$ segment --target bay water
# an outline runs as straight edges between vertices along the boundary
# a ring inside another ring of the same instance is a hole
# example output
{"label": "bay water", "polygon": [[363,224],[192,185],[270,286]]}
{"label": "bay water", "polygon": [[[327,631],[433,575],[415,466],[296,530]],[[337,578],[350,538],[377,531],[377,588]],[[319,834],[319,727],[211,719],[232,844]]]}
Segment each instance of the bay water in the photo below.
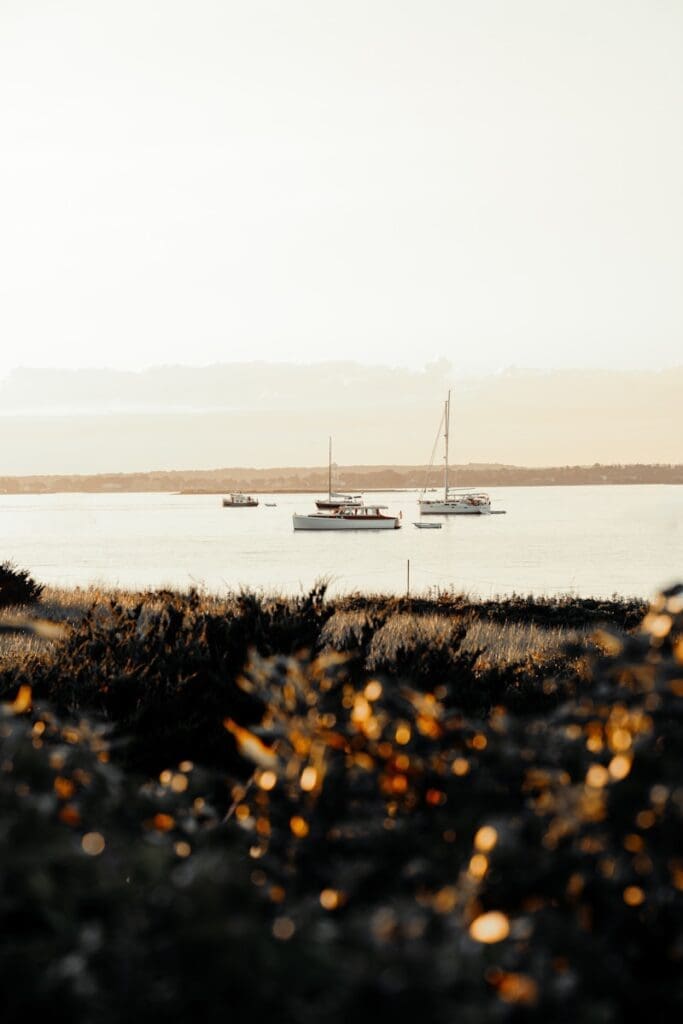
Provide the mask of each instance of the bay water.
{"label": "bay water", "polygon": [[292,513],[314,511],[314,494],[260,495],[258,508],[223,508],[221,495],[186,495],[166,493],[0,495],[0,562],[10,561],[42,583],[68,587],[96,585],[106,587],[199,589],[217,593],[243,588],[288,594],[304,592],[324,576],[332,595],[354,591],[404,595],[409,584],[412,595],[453,589],[484,597],[514,593],[652,597],[661,587],[683,580],[683,485],[647,485],[639,486],[513,487],[489,489],[494,509],[505,510],[505,515],[430,517],[426,521],[442,523],[442,529],[419,530],[413,525],[420,520],[416,491],[366,493],[366,501],[386,505],[391,513],[402,513],[400,531],[330,532],[294,532]]}

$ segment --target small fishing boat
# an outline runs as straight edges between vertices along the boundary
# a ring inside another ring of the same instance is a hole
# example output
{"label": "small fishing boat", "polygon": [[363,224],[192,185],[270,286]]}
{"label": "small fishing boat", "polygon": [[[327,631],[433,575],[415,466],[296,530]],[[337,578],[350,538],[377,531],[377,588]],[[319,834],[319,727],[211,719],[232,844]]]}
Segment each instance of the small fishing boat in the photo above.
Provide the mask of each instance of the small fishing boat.
{"label": "small fishing boat", "polygon": [[424,529],[442,529],[442,523],[428,522],[417,522],[417,521],[413,523],[417,528]]}
{"label": "small fishing boat", "polygon": [[265,506],[268,507],[276,507],[276,503],[273,503],[265,502]]}
{"label": "small fishing boat", "polygon": [[401,525],[400,520],[402,515],[386,515],[384,511],[387,506],[377,505],[363,506],[356,507],[342,507],[329,512],[318,512],[306,514],[293,514],[293,530],[340,530],[399,529]]}
{"label": "small fishing boat", "polygon": [[230,494],[229,497],[222,499],[222,505],[226,508],[238,508],[257,507],[259,503],[258,499],[253,498],[252,496],[236,492]]}

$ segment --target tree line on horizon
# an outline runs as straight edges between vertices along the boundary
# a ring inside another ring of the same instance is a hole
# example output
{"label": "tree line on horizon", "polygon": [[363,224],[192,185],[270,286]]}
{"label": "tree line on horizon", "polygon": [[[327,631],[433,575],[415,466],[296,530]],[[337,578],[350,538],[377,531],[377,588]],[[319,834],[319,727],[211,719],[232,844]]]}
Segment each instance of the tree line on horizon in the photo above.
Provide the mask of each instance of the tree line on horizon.
{"label": "tree line on horizon", "polygon": [[[0,494],[71,492],[94,492],[177,491],[195,493],[215,493],[234,490],[251,490],[264,492],[326,490],[328,485],[328,469],[321,467],[293,467],[260,469],[247,467],[204,470],[176,470],[124,473],[0,476]],[[626,464],[604,465],[596,463],[590,466],[533,467],[474,464],[450,467],[455,486],[476,487],[619,484],[683,484],[683,464]],[[356,490],[411,489],[442,486],[442,471],[438,466],[429,470],[424,466],[341,466],[335,468],[335,488]]]}

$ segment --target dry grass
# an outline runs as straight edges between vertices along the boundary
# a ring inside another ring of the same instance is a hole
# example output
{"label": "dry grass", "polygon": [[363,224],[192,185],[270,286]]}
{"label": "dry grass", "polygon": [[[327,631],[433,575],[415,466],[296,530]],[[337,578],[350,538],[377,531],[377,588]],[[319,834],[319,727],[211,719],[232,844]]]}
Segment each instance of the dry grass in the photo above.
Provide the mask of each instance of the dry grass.
{"label": "dry grass", "polygon": [[[390,612],[371,625],[372,637],[367,665],[370,670],[378,663],[392,659],[404,648],[416,645],[442,647],[448,644],[456,628],[465,629],[460,648],[465,652],[482,651],[476,663],[477,668],[502,667],[532,659],[541,663],[559,658],[568,645],[591,646],[593,627],[569,628],[520,622],[497,622],[478,617],[470,611],[459,617],[451,611]],[[64,588],[46,587],[41,601],[34,605],[5,608],[0,613],[0,624],[18,617],[31,620],[36,618],[74,625],[93,609],[104,619],[108,618],[114,605],[128,609],[142,605],[150,612],[160,610],[171,597],[180,598],[181,594],[162,590],[145,592],[93,587]],[[334,610],[320,633],[320,647],[347,649],[356,645],[368,625],[368,613],[363,610]],[[35,659],[49,657],[53,642],[28,633],[0,635],[0,669],[26,667]],[[198,612],[212,615],[229,614],[235,610],[236,594],[218,595],[207,593],[200,595]]]}
{"label": "dry grass", "polygon": [[[461,647],[462,651],[471,652],[479,650],[483,652],[476,664],[481,668],[494,664],[500,666],[521,662],[531,657],[539,661],[549,661],[561,656],[567,645],[590,645],[594,630],[590,627],[569,629],[558,627],[543,627],[533,623],[501,623],[478,619],[468,614],[461,622],[465,632]],[[415,644],[438,646],[447,643],[458,620],[449,615],[396,613],[377,629],[372,638],[368,668],[372,669],[377,661],[392,659],[403,646]],[[321,634],[321,642],[332,648],[347,647],[360,636],[366,620],[365,612],[358,611],[338,611],[327,622]]]}

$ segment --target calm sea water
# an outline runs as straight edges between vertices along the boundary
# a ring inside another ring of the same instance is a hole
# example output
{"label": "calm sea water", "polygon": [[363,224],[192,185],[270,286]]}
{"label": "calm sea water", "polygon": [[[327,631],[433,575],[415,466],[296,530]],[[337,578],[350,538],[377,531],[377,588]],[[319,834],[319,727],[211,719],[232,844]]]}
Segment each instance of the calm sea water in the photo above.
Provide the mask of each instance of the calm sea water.
{"label": "calm sea water", "polygon": [[356,590],[390,593],[406,592],[408,559],[412,593],[455,587],[482,596],[513,593],[651,596],[661,587],[683,579],[683,486],[649,486],[508,488],[490,490],[494,508],[506,509],[506,515],[441,517],[442,530],[417,530],[412,523],[419,519],[416,492],[373,494],[366,497],[402,514],[402,530],[352,533],[294,533],[291,513],[313,510],[313,495],[263,495],[257,509],[223,509],[220,496],[185,496],[173,494],[76,494],[0,496],[0,561],[11,560],[43,583],[68,586],[93,584],[124,587],[195,586],[218,592],[243,587],[298,593],[324,575],[331,580],[332,594]]}

